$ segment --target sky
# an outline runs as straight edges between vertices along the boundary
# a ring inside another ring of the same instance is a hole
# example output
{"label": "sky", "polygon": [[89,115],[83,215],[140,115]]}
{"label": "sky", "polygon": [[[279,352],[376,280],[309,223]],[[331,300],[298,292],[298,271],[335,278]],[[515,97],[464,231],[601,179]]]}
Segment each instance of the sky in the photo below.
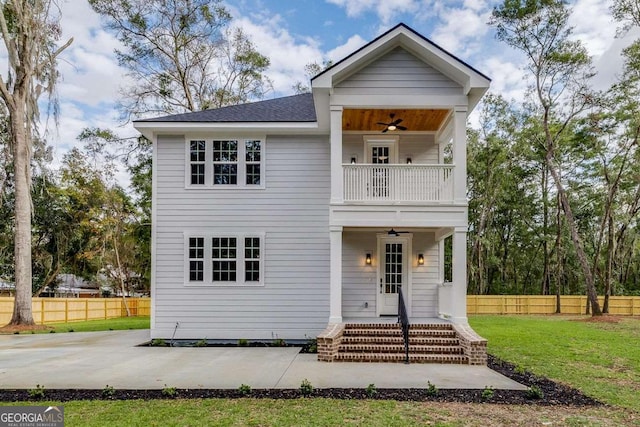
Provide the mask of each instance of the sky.
{"label": "sky", "polygon": [[[273,91],[267,94],[267,98],[291,95],[293,83],[305,80],[304,66],[310,62],[337,61],[399,23],[404,23],[480,71],[492,79],[491,91],[517,101],[523,99],[526,88],[522,57],[505,45],[495,39],[495,33],[488,23],[492,8],[500,2],[493,0],[231,0],[224,2],[233,17],[232,26],[242,27],[262,54],[270,58],[271,64],[267,74],[273,82]],[[47,140],[54,150],[54,167],[59,164],[64,154],[79,143],[76,138],[84,127],[110,128],[123,137],[137,135],[132,126],[120,120],[117,105],[121,89],[127,81],[126,71],[120,68],[114,54],[119,45],[115,37],[104,28],[100,18],[91,8],[86,0],[63,0],[61,4],[63,41],[73,36],[74,42],[60,57],[59,68],[62,76],[58,86],[60,118],[57,128],[48,120]],[[572,9],[571,23],[574,27],[574,37],[582,41],[592,56],[598,73],[593,84],[603,90],[614,81],[621,65],[620,50],[640,34],[635,28],[625,38],[616,38],[616,23],[612,20],[609,8],[611,0],[574,0],[569,2]],[[126,184],[126,176],[121,173],[119,179]]]}

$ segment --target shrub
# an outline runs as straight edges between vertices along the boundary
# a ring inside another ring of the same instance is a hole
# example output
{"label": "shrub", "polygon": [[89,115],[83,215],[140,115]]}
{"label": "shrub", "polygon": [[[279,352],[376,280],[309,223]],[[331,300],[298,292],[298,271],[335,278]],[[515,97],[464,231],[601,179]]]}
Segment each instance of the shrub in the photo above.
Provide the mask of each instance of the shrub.
{"label": "shrub", "polygon": [[277,347],[285,347],[286,345],[286,343],[284,339],[279,338],[274,340],[273,339],[272,346]]}
{"label": "shrub", "polygon": [[542,399],[544,398],[544,394],[542,390],[538,387],[534,385],[531,385],[527,390],[526,394],[529,399]]}
{"label": "shrub", "polygon": [[494,395],[494,389],[490,386],[485,386],[484,390],[482,392],[481,396],[482,400],[490,400]]}
{"label": "shrub", "polygon": [[31,389],[28,390],[29,397],[36,400],[43,399],[45,396],[45,387],[38,384],[37,384],[35,388]]}
{"label": "shrub", "polygon": [[101,395],[102,394],[103,399],[112,399],[115,393],[115,391],[114,387],[107,385],[102,389]]}
{"label": "shrub", "polygon": [[195,343],[195,347],[206,347],[207,345],[207,340],[205,339],[201,339]]}
{"label": "shrub", "polygon": [[243,396],[248,396],[251,392],[251,388],[249,385],[245,384],[241,384],[238,389],[239,393]]}
{"label": "shrub", "polygon": [[313,338],[308,340],[307,343],[308,352],[311,353],[317,353],[317,339]]}
{"label": "shrub", "polygon": [[174,387],[168,387],[165,383],[165,387],[163,388],[161,392],[163,396],[172,398],[176,396],[177,394],[177,389]]}
{"label": "shrub", "polygon": [[305,378],[301,383],[300,388],[302,395],[306,397],[307,396],[311,395],[314,389],[311,383]]}
{"label": "shrub", "polygon": [[427,385],[426,392],[427,396],[431,396],[432,397],[437,395],[438,394],[438,390],[436,386],[429,381],[427,381]]}
{"label": "shrub", "polygon": [[163,339],[153,339],[150,345],[153,346],[158,346],[163,347],[167,346],[166,341]]}
{"label": "shrub", "polygon": [[248,346],[248,340],[246,339],[239,339],[238,342],[238,346],[243,346],[241,347]]}
{"label": "shrub", "polygon": [[372,383],[368,385],[365,390],[367,395],[369,398],[373,398],[377,393],[377,389],[375,385],[375,384]]}

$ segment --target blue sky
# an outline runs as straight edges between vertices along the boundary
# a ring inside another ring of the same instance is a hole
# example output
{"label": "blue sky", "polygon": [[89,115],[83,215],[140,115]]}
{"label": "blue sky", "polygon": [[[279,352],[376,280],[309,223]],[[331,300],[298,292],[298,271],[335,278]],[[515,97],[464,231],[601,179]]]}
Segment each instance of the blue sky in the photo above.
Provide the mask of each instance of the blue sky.
{"label": "blue sky", "polygon": [[[232,25],[242,27],[260,51],[271,59],[269,74],[275,88],[267,97],[290,95],[292,84],[305,79],[303,67],[311,61],[339,60],[398,23],[403,22],[492,78],[492,91],[517,100],[522,99],[526,90],[521,57],[494,39],[494,31],[487,24],[492,8],[500,2],[493,0],[230,0],[225,3],[233,15]],[[119,123],[116,105],[120,88],[127,82],[124,70],[120,69],[113,53],[118,46],[117,40],[103,29],[99,18],[84,0],[68,0],[61,4],[63,17],[62,28],[64,37],[74,37],[74,44],[63,54],[60,64],[62,79],[59,88],[61,115],[59,129],[50,128],[48,139],[55,151],[54,163],[58,163],[69,148],[77,145],[76,137],[84,127],[105,127],[115,129],[122,137],[136,134],[131,125]],[[621,64],[619,52],[638,32],[634,30],[626,39],[615,39],[616,24],[612,21],[609,10],[610,0],[574,0],[569,2],[573,9],[571,21],[575,28],[575,37],[583,41],[592,56],[599,73],[597,84],[604,87],[612,81]]]}

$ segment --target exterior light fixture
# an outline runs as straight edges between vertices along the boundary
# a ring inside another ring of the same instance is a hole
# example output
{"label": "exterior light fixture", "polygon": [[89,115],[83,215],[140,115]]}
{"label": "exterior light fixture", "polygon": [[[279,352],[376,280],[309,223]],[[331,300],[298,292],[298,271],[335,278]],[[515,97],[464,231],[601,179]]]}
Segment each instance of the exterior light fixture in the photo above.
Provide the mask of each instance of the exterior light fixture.
{"label": "exterior light fixture", "polygon": [[407,157],[406,162],[408,164],[412,164],[412,159],[411,157]]}
{"label": "exterior light fixture", "polygon": [[372,264],[372,260],[371,253],[367,253],[365,259],[365,261],[366,265],[370,265]]}
{"label": "exterior light fixture", "polygon": [[357,163],[357,159],[354,155],[354,157],[351,157],[350,162],[352,165]]}
{"label": "exterior light fixture", "polygon": [[418,260],[417,258],[418,265],[424,265],[424,256],[421,252],[419,255],[418,253]]}

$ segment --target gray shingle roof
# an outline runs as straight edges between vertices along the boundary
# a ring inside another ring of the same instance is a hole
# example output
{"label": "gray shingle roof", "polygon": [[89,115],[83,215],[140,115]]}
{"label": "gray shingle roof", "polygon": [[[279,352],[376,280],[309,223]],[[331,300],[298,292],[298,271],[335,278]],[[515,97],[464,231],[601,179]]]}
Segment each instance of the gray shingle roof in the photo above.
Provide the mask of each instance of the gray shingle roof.
{"label": "gray shingle roof", "polygon": [[312,93],[303,94],[256,102],[195,112],[165,116],[151,119],[137,120],[137,122],[316,122],[316,116]]}

